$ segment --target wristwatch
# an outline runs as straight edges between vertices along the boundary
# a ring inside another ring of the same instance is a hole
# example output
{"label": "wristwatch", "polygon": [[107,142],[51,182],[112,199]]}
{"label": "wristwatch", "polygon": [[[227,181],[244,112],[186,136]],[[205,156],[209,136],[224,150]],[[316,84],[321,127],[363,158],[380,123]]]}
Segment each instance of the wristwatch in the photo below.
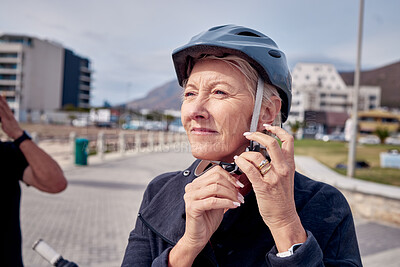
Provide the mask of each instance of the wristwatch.
{"label": "wristwatch", "polygon": [[27,131],[23,131],[23,134],[21,136],[16,139],[15,139],[13,143],[18,147],[19,147],[22,142],[26,140],[32,140],[32,139],[28,132]]}
{"label": "wristwatch", "polygon": [[303,243],[297,243],[299,244],[295,244],[286,251],[279,253],[276,254],[277,257],[287,257],[293,255],[294,253]]}

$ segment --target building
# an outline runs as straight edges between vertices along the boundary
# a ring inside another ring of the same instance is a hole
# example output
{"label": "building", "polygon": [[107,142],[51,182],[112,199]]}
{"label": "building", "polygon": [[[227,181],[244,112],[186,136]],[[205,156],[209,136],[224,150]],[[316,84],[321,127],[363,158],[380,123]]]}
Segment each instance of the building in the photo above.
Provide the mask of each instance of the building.
{"label": "building", "polygon": [[[315,121],[308,121],[311,116],[305,116],[316,112],[323,112],[327,118],[343,118],[349,116],[351,112],[354,94],[353,93],[353,87],[346,86],[343,80],[332,64],[304,63],[298,63],[295,67],[292,72],[293,81],[292,86],[292,106],[288,122],[297,120],[302,122],[306,122],[306,129],[308,124],[313,125],[312,128],[317,129],[323,133],[329,133],[334,129],[341,129],[345,126],[340,127],[335,122],[335,125],[322,125],[317,125]],[[359,97],[359,110],[364,111],[379,108],[380,104],[381,91],[380,87],[374,86],[361,86]],[[314,132],[312,129],[308,129],[308,133]]]}
{"label": "building", "polygon": [[379,128],[386,129],[390,132],[398,132],[400,128],[400,114],[396,114],[388,111],[382,110],[369,110],[371,111],[358,112],[358,126],[360,134],[372,134]]}
{"label": "building", "polygon": [[47,112],[61,109],[67,105],[72,105],[76,107],[86,108],[90,108],[91,74],[90,63],[89,59],[80,57],[64,47],[60,44],[46,40],[41,40],[37,38],[23,35],[4,34],[0,36],[0,94],[5,96],[17,119],[21,121],[29,120],[30,116],[35,113],[44,114]]}

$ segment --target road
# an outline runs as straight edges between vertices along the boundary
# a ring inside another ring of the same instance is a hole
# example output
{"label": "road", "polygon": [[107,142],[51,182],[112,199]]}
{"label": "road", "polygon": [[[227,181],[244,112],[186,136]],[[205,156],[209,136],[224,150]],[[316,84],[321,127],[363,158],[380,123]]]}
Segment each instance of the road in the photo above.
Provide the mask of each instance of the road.
{"label": "road", "polygon": [[[59,194],[53,195],[40,192],[35,189],[22,185],[21,222],[23,237],[23,259],[26,267],[51,266],[31,249],[32,244],[40,238],[44,240],[67,259],[74,261],[80,266],[86,266],[109,267],[120,266],[129,234],[134,225],[144,189],[150,180],[158,174],[168,171],[182,170],[194,160],[190,153],[144,153],[98,163],[92,163],[88,166],[67,168],[64,173],[69,181],[68,189]],[[400,266],[398,258],[400,254],[400,227],[386,225],[357,218],[356,227],[364,264],[368,267],[382,266],[389,267]]]}

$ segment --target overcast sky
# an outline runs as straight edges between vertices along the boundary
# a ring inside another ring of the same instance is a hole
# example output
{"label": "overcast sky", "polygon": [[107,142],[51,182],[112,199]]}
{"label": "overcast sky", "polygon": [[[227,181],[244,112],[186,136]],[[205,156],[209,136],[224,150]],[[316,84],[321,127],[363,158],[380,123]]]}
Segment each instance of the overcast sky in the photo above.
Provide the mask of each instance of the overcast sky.
{"label": "overcast sky", "polygon": [[[235,24],[250,27],[262,32],[274,39],[286,54],[291,68],[299,61],[333,63],[340,70],[353,70],[356,58],[359,0],[227,0],[177,1],[171,0],[159,1],[116,0],[112,1],[98,0],[1,0],[0,19],[0,33],[19,33],[56,41],[78,54],[91,60],[93,73],[92,105],[101,105],[104,100],[117,104],[144,96],[148,91],[175,78],[171,55],[172,50],[188,41],[192,36],[213,26],[225,24]],[[400,0],[365,0],[362,67],[368,69],[382,66],[400,60]]]}

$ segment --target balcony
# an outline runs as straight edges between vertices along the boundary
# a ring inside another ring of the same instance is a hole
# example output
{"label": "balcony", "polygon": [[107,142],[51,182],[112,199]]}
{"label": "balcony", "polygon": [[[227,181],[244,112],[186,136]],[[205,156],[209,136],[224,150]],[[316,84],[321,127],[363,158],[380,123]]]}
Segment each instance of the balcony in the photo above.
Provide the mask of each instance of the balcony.
{"label": "balcony", "polygon": [[0,68],[0,74],[19,74],[20,70],[18,69],[4,68]]}
{"label": "balcony", "polygon": [[81,81],[90,82],[91,82],[91,78],[87,76],[81,75],[80,78]]}
{"label": "balcony", "polygon": [[0,94],[7,97],[14,97],[16,96],[16,92],[14,91],[6,90],[8,91],[2,90],[0,90]]}
{"label": "balcony", "polygon": [[88,94],[79,94],[79,99],[90,99],[90,95]]}
{"label": "balcony", "polygon": [[20,63],[20,58],[18,57],[0,57],[0,63]]}
{"label": "balcony", "polygon": [[92,71],[88,68],[84,66],[81,66],[80,69],[80,71],[87,73],[91,73]]}
{"label": "balcony", "polygon": [[18,80],[0,80],[0,85],[11,86],[16,86],[20,84]]}
{"label": "balcony", "polygon": [[88,103],[84,103],[80,102],[78,105],[78,107],[83,108],[90,108],[90,104]]}
{"label": "balcony", "polygon": [[89,87],[91,86],[80,84],[79,87],[80,90],[86,91],[90,91],[91,88]]}

